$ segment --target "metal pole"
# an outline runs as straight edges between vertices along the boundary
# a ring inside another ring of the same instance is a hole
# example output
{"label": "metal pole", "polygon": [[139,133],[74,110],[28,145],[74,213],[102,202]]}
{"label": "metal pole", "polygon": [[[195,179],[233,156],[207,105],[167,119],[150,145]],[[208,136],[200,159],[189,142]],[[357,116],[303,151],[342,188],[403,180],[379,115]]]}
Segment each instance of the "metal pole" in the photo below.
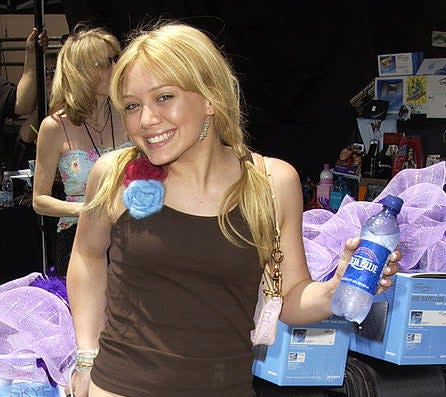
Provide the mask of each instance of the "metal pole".
{"label": "metal pole", "polygon": [[[47,113],[44,68],[44,56],[42,48],[36,44],[36,67],[38,102],[37,100],[38,112],[38,121],[39,125]],[[46,275],[48,270],[48,262],[46,242],[44,218],[43,215],[39,215],[41,236],[42,252],[42,273]],[[34,12],[35,26],[40,34],[43,30],[44,0],[34,0]]]}

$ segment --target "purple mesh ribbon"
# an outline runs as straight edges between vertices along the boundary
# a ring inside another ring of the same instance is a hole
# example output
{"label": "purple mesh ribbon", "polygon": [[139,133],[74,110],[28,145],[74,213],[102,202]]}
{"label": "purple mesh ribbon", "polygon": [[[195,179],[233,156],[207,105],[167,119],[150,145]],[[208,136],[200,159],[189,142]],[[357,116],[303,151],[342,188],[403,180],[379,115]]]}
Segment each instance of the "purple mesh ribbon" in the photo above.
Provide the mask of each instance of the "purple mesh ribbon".
{"label": "purple mesh ribbon", "polygon": [[66,300],[66,292],[64,280],[44,276],[40,273],[35,272],[21,278],[0,285],[0,378],[7,379],[13,379],[38,383],[56,383],[65,387],[68,383],[69,371],[74,363],[76,347],[71,315]]}
{"label": "purple mesh ribbon", "polygon": [[446,227],[446,195],[443,189],[446,181],[446,161],[428,167],[420,169],[406,169],[401,171],[392,178],[377,198],[372,202],[356,201],[350,196],[345,196],[337,213],[333,213],[324,209],[314,209],[303,212],[303,235],[307,261],[311,275],[314,280],[323,280],[329,278],[336,267],[345,242],[348,238],[360,235],[361,225],[372,215],[378,212],[383,207],[377,202],[390,193],[405,200],[398,218],[401,233],[400,242],[402,257],[400,264],[400,272],[446,272],[446,239],[445,235]]}

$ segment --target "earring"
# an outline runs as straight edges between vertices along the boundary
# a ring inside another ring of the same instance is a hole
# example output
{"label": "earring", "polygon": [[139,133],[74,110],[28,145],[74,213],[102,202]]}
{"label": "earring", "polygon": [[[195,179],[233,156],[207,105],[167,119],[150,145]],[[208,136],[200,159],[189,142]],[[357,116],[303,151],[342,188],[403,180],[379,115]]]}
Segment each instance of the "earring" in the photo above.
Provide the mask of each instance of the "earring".
{"label": "earring", "polygon": [[198,140],[201,142],[206,138],[209,126],[209,120],[206,118],[202,126]]}

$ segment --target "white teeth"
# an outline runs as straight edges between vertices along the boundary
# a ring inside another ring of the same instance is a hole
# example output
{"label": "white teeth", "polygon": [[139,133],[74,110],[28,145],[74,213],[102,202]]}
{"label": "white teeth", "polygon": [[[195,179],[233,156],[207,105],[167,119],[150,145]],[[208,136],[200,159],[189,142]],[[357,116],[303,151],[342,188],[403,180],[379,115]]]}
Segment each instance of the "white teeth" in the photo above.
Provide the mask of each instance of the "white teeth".
{"label": "white teeth", "polygon": [[153,137],[149,137],[148,136],[147,141],[149,144],[158,143],[165,141],[170,138],[173,134],[172,130],[171,132],[167,132]]}

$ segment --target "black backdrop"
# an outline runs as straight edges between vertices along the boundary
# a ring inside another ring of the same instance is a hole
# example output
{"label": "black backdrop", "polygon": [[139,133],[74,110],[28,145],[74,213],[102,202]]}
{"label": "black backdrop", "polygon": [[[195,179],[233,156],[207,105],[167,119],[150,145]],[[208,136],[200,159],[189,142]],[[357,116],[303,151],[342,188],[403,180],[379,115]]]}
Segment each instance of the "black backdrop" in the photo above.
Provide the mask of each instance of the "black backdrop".
{"label": "black backdrop", "polygon": [[446,57],[446,48],[432,48],[430,42],[432,30],[446,30],[446,0],[425,0],[411,5],[405,0],[337,0],[280,0],[263,4],[249,0],[210,1],[206,0],[156,0],[144,2],[99,0],[47,0],[46,13],[64,12],[70,29],[79,20],[107,26],[122,40],[127,31],[146,19],[164,17],[183,18],[211,32],[231,57],[238,73],[249,109],[249,128],[254,148],[266,154],[283,158],[296,166],[303,178],[310,176],[317,179],[324,162],[333,164],[342,148],[356,139],[356,113],[349,103],[350,99],[377,75],[377,54],[423,50],[426,57]]}

